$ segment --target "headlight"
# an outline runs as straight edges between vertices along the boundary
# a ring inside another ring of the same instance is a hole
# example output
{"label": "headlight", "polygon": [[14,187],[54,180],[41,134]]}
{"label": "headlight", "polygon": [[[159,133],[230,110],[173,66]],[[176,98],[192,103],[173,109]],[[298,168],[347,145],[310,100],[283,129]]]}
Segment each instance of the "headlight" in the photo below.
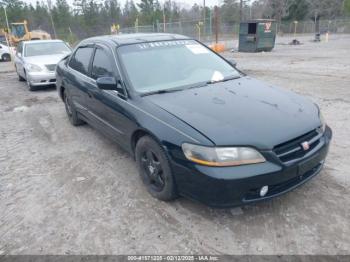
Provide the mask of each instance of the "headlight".
{"label": "headlight", "polygon": [[26,67],[27,71],[32,72],[38,72],[42,71],[42,68],[40,66],[33,64],[27,64]]}
{"label": "headlight", "polygon": [[319,109],[319,116],[321,123],[321,127],[320,127],[323,134],[325,132],[326,126],[326,122],[323,116],[323,115]]}
{"label": "headlight", "polygon": [[187,159],[199,164],[210,166],[235,166],[248,164],[261,163],[266,161],[265,159],[259,152],[252,148],[246,147],[209,147],[190,144],[185,143],[182,145],[182,149]]}

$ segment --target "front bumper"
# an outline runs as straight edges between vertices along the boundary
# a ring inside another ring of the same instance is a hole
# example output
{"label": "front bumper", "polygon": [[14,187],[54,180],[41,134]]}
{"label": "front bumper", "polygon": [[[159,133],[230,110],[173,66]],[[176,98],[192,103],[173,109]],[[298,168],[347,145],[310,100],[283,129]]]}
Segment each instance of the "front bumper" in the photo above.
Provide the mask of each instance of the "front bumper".
{"label": "front bumper", "polygon": [[54,85],[56,84],[56,77],[55,72],[29,72],[26,74],[27,80],[30,84],[30,85],[35,86]]}
{"label": "front bumper", "polygon": [[[172,167],[174,172],[179,194],[213,207],[227,207],[238,206],[247,204],[272,198],[288,192],[303,184],[319,173],[322,169],[327,155],[332,134],[331,128],[327,127],[325,132],[318,145],[308,153],[301,159],[292,163],[286,164],[282,163],[271,150],[262,152],[267,160],[266,162],[259,164],[248,165],[233,167],[211,167],[199,165],[192,163],[181,163],[181,161],[172,161]],[[259,193],[260,189],[267,185],[270,189],[265,196],[261,197]]]}

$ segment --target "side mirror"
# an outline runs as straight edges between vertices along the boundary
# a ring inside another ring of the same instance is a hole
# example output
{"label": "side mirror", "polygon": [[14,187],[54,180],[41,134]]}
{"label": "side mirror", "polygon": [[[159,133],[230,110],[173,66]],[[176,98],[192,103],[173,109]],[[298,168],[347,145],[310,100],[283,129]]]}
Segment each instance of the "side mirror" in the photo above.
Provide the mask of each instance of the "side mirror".
{"label": "side mirror", "polygon": [[113,77],[99,77],[101,78],[97,78],[96,82],[98,87],[103,90],[116,90],[117,88],[117,82],[115,78]]}
{"label": "side mirror", "polygon": [[227,61],[234,67],[238,66],[237,65],[237,62],[233,59],[228,59]]}
{"label": "side mirror", "polygon": [[102,90],[112,90],[117,91],[122,93],[123,91],[123,90],[120,86],[120,80],[118,77],[117,79],[114,77],[99,77],[101,78],[97,78],[96,82],[98,87]]}
{"label": "side mirror", "polygon": [[22,56],[22,54],[21,53],[17,53],[17,56],[21,58]]}

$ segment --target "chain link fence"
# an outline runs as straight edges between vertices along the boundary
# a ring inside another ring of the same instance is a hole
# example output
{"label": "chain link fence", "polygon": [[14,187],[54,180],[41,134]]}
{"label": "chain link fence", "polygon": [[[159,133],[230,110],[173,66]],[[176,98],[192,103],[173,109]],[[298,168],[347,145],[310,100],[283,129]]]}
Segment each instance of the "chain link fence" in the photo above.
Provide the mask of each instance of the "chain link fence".
{"label": "chain link fence", "polygon": [[[306,34],[315,33],[315,22],[311,20],[306,20],[308,21],[297,21],[297,23],[293,22],[282,22],[282,23],[278,25],[278,32],[281,34],[294,34],[295,31],[298,34]],[[349,18],[347,19],[322,20],[320,20],[320,32],[323,33],[329,32],[332,33],[350,33],[350,20]]]}
{"label": "chain link fence", "polygon": [[[213,19],[207,19],[205,23],[201,20],[185,20],[169,23],[159,23],[152,25],[132,27],[130,28],[121,28],[120,33],[151,33],[155,32],[164,33],[162,32],[180,34],[205,41],[215,40],[216,26],[214,23]],[[278,33],[281,35],[286,34],[311,34],[315,33],[315,22],[311,20],[305,20],[307,21],[289,22],[284,22],[276,24]],[[344,19],[322,20],[320,22],[320,30],[321,34],[326,32],[335,33],[350,33],[350,18]],[[235,23],[219,22],[217,32],[219,40],[226,40],[229,38],[233,38],[237,39],[239,34],[239,23]]]}
{"label": "chain link fence", "polygon": [[[239,23],[235,22],[230,23],[219,21],[215,24],[215,18],[207,18],[204,24],[203,20],[182,20],[174,22],[166,23],[165,24],[160,22],[152,25],[142,25],[119,29],[119,34],[142,33],[162,33],[164,32],[185,35],[202,41],[209,44],[216,42],[216,33],[219,42],[226,42],[232,40],[237,40],[239,35]],[[277,31],[279,36],[298,34],[315,34],[315,23],[311,20],[304,20],[306,21],[276,23]],[[322,34],[328,32],[335,34],[345,34],[350,33],[350,18],[344,19],[322,20],[320,22],[320,33]],[[110,33],[109,28],[102,28],[90,31],[88,35],[84,35],[80,32],[72,29],[70,32],[75,35],[77,40],[91,36],[95,36]]]}

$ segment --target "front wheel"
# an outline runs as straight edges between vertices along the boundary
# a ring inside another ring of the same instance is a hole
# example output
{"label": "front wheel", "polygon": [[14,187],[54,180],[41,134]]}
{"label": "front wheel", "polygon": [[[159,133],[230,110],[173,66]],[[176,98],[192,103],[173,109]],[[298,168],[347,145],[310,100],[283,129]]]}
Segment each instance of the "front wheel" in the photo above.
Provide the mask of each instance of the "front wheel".
{"label": "front wheel", "polygon": [[67,93],[67,91],[64,91],[63,94],[63,98],[67,115],[72,125],[77,126],[84,124],[84,121],[83,121],[79,118],[76,110],[73,103],[72,102]]}
{"label": "front wheel", "polygon": [[16,64],[15,66],[16,72],[18,76],[18,80],[22,82],[25,81],[25,77],[24,79],[19,73]]}
{"label": "front wheel", "polygon": [[29,89],[29,91],[36,91],[37,89],[38,88],[30,84],[30,82],[27,78],[27,85]]}
{"label": "front wheel", "polygon": [[155,140],[148,136],[144,136],[138,140],[135,151],[136,160],[141,178],[149,193],[154,197],[160,200],[169,201],[177,198],[176,188],[174,178],[170,166],[168,158],[164,151],[161,147]]}

